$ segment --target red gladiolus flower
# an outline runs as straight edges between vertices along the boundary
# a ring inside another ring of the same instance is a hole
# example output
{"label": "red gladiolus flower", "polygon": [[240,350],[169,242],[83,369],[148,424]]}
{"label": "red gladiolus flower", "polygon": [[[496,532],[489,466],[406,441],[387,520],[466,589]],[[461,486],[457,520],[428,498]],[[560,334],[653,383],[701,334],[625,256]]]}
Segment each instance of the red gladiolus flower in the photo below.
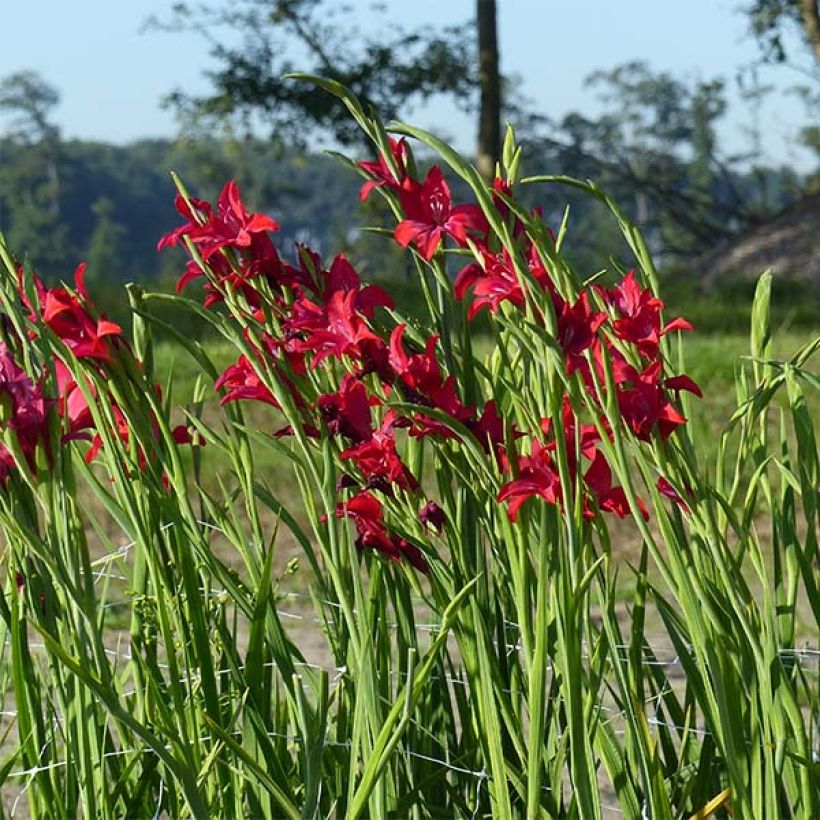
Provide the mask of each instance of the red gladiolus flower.
{"label": "red gladiolus flower", "polygon": [[[535,279],[555,300],[557,297],[555,286],[537,248],[534,244],[530,243],[527,253],[527,259],[529,270]],[[554,243],[555,238],[551,229],[547,230]]]}
{"label": "red gladiolus flower", "polygon": [[[574,478],[577,467],[576,446],[576,435],[578,439],[578,448],[581,456],[592,461],[596,454],[596,445],[600,440],[600,436],[596,427],[592,424],[582,425],[576,433],[577,420],[568,396],[565,395],[562,404],[562,425],[568,464]],[[550,439],[545,447],[553,453],[556,448],[554,423],[551,418],[544,418],[540,424],[542,432]]]}
{"label": "red gladiolus flower", "polygon": [[431,526],[440,534],[443,530],[446,519],[444,511],[436,502],[431,500],[419,511],[419,519],[426,529]]}
{"label": "red gladiolus flower", "polygon": [[589,303],[588,294],[584,291],[572,307],[568,302],[564,302],[557,318],[557,339],[566,357],[567,373],[571,373],[586,366],[586,362],[583,356],[583,352],[592,347],[596,339],[597,331],[606,319],[606,313],[593,311]]}
{"label": "red gladiolus flower", "polygon": [[[94,424],[90,408],[83,392],[79,387],[71,373],[61,360],[57,359],[55,363],[56,378],[57,382],[58,408],[59,415],[68,422],[68,432],[62,440],[66,441],[76,439],[86,439],[90,437],[80,431],[93,428]],[[92,384],[87,381],[86,385],[91,394],[95,395],[96,391]]]}
{"label": "red gladiolus flower", "polygon": [[[509,254],[506,249],[494,255],[481,248],[481,263],[475,262],[462,269],[457,275],[454,284],[454,295],[461,301],[471,287],[473,300],[468,310],[468,318],[471,319],[486,306],[492,314],[498,312],[501,304],[506,301],[521,309],[525,303],[524,291]],[[554,285],[535,247],[530,243],[527,252],[527,262],[530,272],[537,282],[550,294],[558,312],[563,301],[558,300]]]}
{"label": "red gladiolus flower", "polygon": [[191,430],[185,425],[177,425],[172,429],[171,434],[173,439],[176,444],[193,444],[197,446],[203,446],[205,443],[201,436],[192,434]]}
{"label": "red gladiolus flower", "polygon": [[463,299],[468,289],[473,288],[473,298],[468,310],[468,319],[472,319],[485,306],[494,314],[498,311],[501,303],[507,301],[519,308],[524,306],[524,293],[508,253],[505,251],[499,254],[482,253],[483,264],[474,263],[463,268],[458,274],[454,283],[454,293],[457,299]]}
{"label": "red gladiolus flower", "polygon": [[496,176],[493,181],[492,190],[492,201],[502,218],[506,219],[509,213],[509,207],[502,197],[512,198],[512,187],[508,181]]}
{"label": "red gladiolus flower", "polygon": [[[570,478],[573,483],[577,481],[579,475],[578,456],[588,460],[590,464],[583,476],[585,491],[583,499],[583,515],[590,519],[596,514],[590,506],[590,495],[594,498],[599,509],[624,517],[630,513],[623,488],[612,486],[612,474],[604,456],[596,447],[601,437],[594,425],[583,425],[579,426],[568,397],[564,397],[562,412],[563,433]],[[519,476],[503,486],[497,500],[510,502],[507,513],[511,521],[515,521],[520,506],[530,497],[539,496],[551,503],[561,504],[563,500],[559,474],[554,455],[557,448],[555,437],[555,424],[551,418],[541,420],[541,429],[548,438],[546,445],[534,440],[531,455],[518,458]],[[642,514],[648,516],[643,503],[637,500]]]}
{"label": "red gladiolus flower", "polygon": [[[507,458],[504,421],[498,413],[495,401],[490,399],[485,405],[481,415],[477,418],[469,420],[465,423],[476,437],[479,443],[486,453],[492,453],[495,457],[499,470],[506,473],[509,469],[509,462]],[[510,436],[513,441],[524,435],[511,424],[510,429]]]}
{"label": "red gladiolus flower", "polygon": [[[130,431],[126,417],[118,406],[113,405],[112,408],[117,430],[117,434],[123,444],[127,446],[130,438]],[[85,461],[89,464],[96,458],[103,445],[103,441],[100,435],[96,434],[93,439],[91,446],[85,455]],[[144,469],[148,465],[144,454],[140,448],[138,452],[138,465],[140,469]]]}
{"label": "red gladiolus flower", "polygon": [[355,302],[358,295],[356,291],[339,291],[333,293],[325,309],[323,309],[304,299],[294,306],[294,314],[285,324],[285,332],[293,336],[306,332],[306,338],[292,343],[293,349],[299,351],[313,351],[312,366],[316,367],[321,361],[328,357],[341,359],[345,356],[358,360],[362,358],[362,353],[369,343],[380,343],[380,338],[373,333],[363,319],[355,313]]}
{"label": "red gladiolus flower", "polygon": [[333,260],[328,271],[324,269],[319,255],[305,246],[298,246],[299,269],[287,265],[283,266],[282,282],[303,295],[308,291],[323,305],[327,304],[336,292],[355,292],[356,296],[353,302],[354,309],[367,318],[372,318],[376,307],[393,308],[393,302],[384,289],[376,285],[362,286],[360,277],[344,254],[338,254]]}
{"label": "red gladiolus flower", "polygon": [[324,289],[324,279],[326,275],[320,255],[302,243],[295,243],[298,267],[283,262],[282,277],[282,284],[292,289],[301,296],[305,296],[308,291],[316,297],[320,296]]}
{"label": "red gladiolus flower", "polygon": [[466,408],[457,394],[455,377],[451,375],[447,377],[441,386],[429,392],[430,405],[445,412],[455,419],[463,424],[467,424],[473,419],[475,408],[471,406]]}
{"label": "red gladiolus flower", "polygon": [[71,293],[65,288],[48,289],[36,276],[34,281],[38,304],[33,307],[26,295],[21,280],[18,287],[21,298],[32,314],[32,320],[38,312],[43,320],[78,358],[90,358],[105,362],[110,361],[112,345],[120,343],[121,327],[103,317],[93,318],[89,311],[91,307],[84,281],[86,265],[82,263],[75,271],[75,292]]}
{"label": "red gladiolus flower", "polygon": [[0,401],[4,406],[2,411],[5,424],[10,428],[20,432],[41,428],[46,420],[47,403],[42,393],[42,385],[36,385],[28,375],[18,366],[5,342],[0,342]]}
{"label": "red gladiolus flower", "polygon": [[225,387],[228,391],[220,400],[221,405],[238,400],[250,400],[261,401],[277,408],[281,406],[267,387],[262,383],[253,366],[246,356],[242,355],[235,364],[228,367],[215,382],[214,387],[217,391]]}
{"label": "red gladiolus flower", "polygon": [[360,522],[371,524],[381,524],[383,521],[383,509],[381,503],[372,493],[367,492],[363,492],[351,498],[348,502],[341,504],[337,507],[337,517],[352,517],[357,523]]}
{"label": "red gladiolus flower", "polygon": [[403,387],[415,394],[426,397],[442,386],[443,379],[435,351],[438,339],[437,335],[432,335],[427,339],[424,354],[407,354],[404,348],[403,339],[406,328],[406,324],[398,324],[391,333],[390,344],[389,363],[402,383]]}
{"label": "red gladiolus flower", "polygon": [[685,390],[692,393],[700,398],[703,397],[702,391],[697,384],[688,375],[683,374],[665,379],[663,383],[667,389],[678,391]]}
{"label": "red gladiolus flower", "polygon": [[686,420],[671,403],[663,387],[673,390],[687,390],[701,396],[700,389],[688,376],[680,376],[665,380],[661,380],[661,363],[655,360],[640,373],[628,365],[620,365],[621,375],[618,387],[618,403],[622,418],[640,440],[649,441],[652,433],[656,427],[662,439],[668,438],[671,433]]}
{"label": "red gladiolus flower", "polygon": [[343,451],[340,456],[342,461],[352,461],[362,473],[368,486],[380,489],[385,492],[390,492],[390,485],[394,484],[402,489],[413,490],[418,489],[418,483],[401,460],[397,452],[392,419],[386,418],[385,422],[369,439]]}
{"label": "red gladiolus flower", "polygon": [[617,319],[613,325],[616,335],[623,340],[635,344],[640,354],[648,358],[653,358],[657,355],[660,337],[673,330],[695,330],[690,323],[679,317],[672,320],[662,328],[660,314],[665,305],[661,300],[653,296],[650,289],[642,289],[637,282],[634,271],[630,271],[616,288],[601,292],[609,303],[614,306],[621,318]]}
{"label": "red gladiolus flower", "polygon": [[355,546],[359,549],[371,548],[377,550],[391,560],[397,561],[404,557],[418,570],[424,573],[429,572],[429,565],[419,549],[405,539],[388,533],[384,523],[382,505],[375,496],[368,492],[362,492],[345,503],[338,505],[336,512],[337,517],[348,517],[353,519],[358,535]]}
{"label": "red gladiolus flower", "polygon": [[404,137],[398,140],[388,137],[391,154],[398,170],[398,178],[384,157],[380,155],[376,162],[359,162],[357,165],[375,178],[367,181],[362,185],[359,194],[361,201],[365,201],[374,188],[385,186],[397,190],[407,181],[407,165],[409,157],[409,147]]}
{"label": "red gladiolus flower", "polygon": [[[624,490],[620,487],[613,487],[611,470],[603,454],[596,450],[590,466],[584,474],[584,481],[596,500],[599,508],[604,511],[612,512],[621,519],[628,516],[630,512],[629,505]],[[643,520],[649,520],[649,514],[641,498],[636,498]],[[595,514],[586,508],[584,513],[586,517],[591,517]]]}
{"label": "red gladiolus flower", "polygon": [[[47,445],[48,439],[47,414],[50,402],[43,397],[42,384],[35,384],[32,380],[17,364],[7,346],[4,342],[0,342],[0,425],[14,431],[17,440],[31,470],[35,470],[35,455],[38,444]],[[5,445],[0,444],[0,482],[5,482],[10,471],[16,466],[14,458]]]}
{"label": "red gladiolus flower", "polygon": [[429,574],[429,566],[428,562],[421,551],[413,544],[407,540],[397,535],[393,534],[390,539],[402,556],[418,571],[424,574]]}
{"label": "red gladiolus flower", "polygon": [[[402,339],[407,326],[401,323],[391,333],[389,362],[395,373],[405,398],[412,403],[442,410],[464,425],[470,422],[474,415],[474,409],[463,405],[456,391],[456,382],[454,376],[443,377],[435,353],[438,336],[432,335],[427,340],[424,353],[407,355]],[[456,434],[444,423],[427,415],[415,414],[410,432],[414,436],[438,435],[442,437],[457,438]]]}
{"label": "red gladiolus flower", "polygon": [[670,499],[684,511],[690,512],[690,507],[681,495],[669,481],[663,476],[659,476],[656,486],[659,493]]}
{"label": "red gladiolus flower", "polygon": [[190,260],[186,263],[186,267],[184,272],[179,278],[176,283],[175,289],[177,293],[181,293],[188,284],[195,279],[205,276],[205,273],[196,260]]}
{"label": "red gladiolus flower", "polygon": [[461,246],[466,245],[468,229],[483,234],[487,229],[487,223],[479,207],[475,205],[460,205],[453,208],[450,190],[438,166],[432,166],[423,184],[403,187],[398,194],[406,217],[395,229],[394,237],[401,246],[406,247],[413,242],[424,259],[429,261],[437,251],[444,235],[450,236]]}
{"label": "red gladiolus flower", "polygon": [[531,455],[518,457],[519,473],[518,477],[505,484],[498,493],[497,501],[508,503],[508,518],[515,523],[520,508],[526,500],[537,495],[552,504],[558,503],[561,496],[560,477],[548,449],[537,440],[533,440]]}
{"label": "red gladiolus flower", "polygon": [[213,213],[210,203],[195,197],[190,197],[188,202],[180,193],[175,196],[175,205],[177,212],[188,220],[188,222],[164,235],[157,244],[157,251],[161,251],[166,248],[176,246],[182,238],[193,230],[213,219]]}
{"label": "red gladiolus flower", "polygon": [[376,373],[385,386],[392,384],[396,377],[396,373],[390,363],[390,353],[388,347],[380,337],[362,339],[358,344],[360,366],[357,376],[362,377],[370,373]]}
{"label": "red gladiolus flower", "polygon": [[250,248],[255,240],[259,250],[270,251],[270,240],[265,234],[279,229],[278,223],[266,215],[249,213],[242,202],[236,181],[230,180],[219,195],[216,215],[208,205],[200,200],[192,200],[195,211],[190,208],[183,198],[178,196],[176,201],[178,212],[189,220],[186,224],[164,236],[158,244],[158,250],[177,244],[184,235],[198,247],[201,257],[206,261],[219,250],[228,247],[239,249]]}
{"label": "red gladiolus flower", "polygon": [[325,285],[321,295],[323,301],[328,302],[336,291],[355,292],[356,296],[354,303],[355,310],[368,318],[373,318],[376,307],[384,307],[390,309],[394,307],[393,301],[384,289],[377,285],[368,285],[363,288],[359,276],[344,254],[338,254],[334,259],[329,270],[325,275]]}
{"label": "red gladiolus flower", "polygon": [[[480,417],[469,425],[485,452],[504,446],[505,442],[505,432],[503,418],[498,414],[495,400],[490,400],[485,405]],[[513,437],[517,437],[522,434],[513,431]]]}
{"label": "red gladiolus flower", "polygon": [[371,423],[370,400],[363,382],[346,373],[337,392],[319,396],[317,403],[322,416],[332,434],[345,436],[356,443],[361,443],[371,438],[373,432]]}

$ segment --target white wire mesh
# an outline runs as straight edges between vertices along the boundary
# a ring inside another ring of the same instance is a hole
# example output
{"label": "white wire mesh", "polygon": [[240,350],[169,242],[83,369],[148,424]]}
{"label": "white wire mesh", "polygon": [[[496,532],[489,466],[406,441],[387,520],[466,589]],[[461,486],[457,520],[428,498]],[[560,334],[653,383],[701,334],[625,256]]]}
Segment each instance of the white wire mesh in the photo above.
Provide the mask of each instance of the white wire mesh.
{"label": "white wire mesh", "polygon": [[[474,818],[479,815],[481,786],[490,779],[489,772],[462,767],[441,758],[402,748],[395,751],[407,757],[427,761],[455,774],[476,779]],[[128,576],[115,571],[116,564],[127,560],[136,543],[131,541],[92,562],[94,584],[111,580],[125,582],[131,580]],[[713,734],[703,726],[684,726],[659,719],[664,696],[669,693],[667,681],[661,691],[643,701],[645,707],[655,707],[647,717],[649,725],[690,733],[703,737]],[[820,647],[785,647],[779,650],[780,657],[798,664],[804,674],[820,676]],[[647,667],[684,670],[680,656],[671,654],[668,641],[654,647],[649,643],[642,646],[643,662]],[[27,779],[27,783],[16,796],[11,812],[12,817],[36,775],[68,766],[70,760],[60,760],[10,772],[7,779]],[[302,661],[292,663],[295,668],[325,672],[333,676],[334,686],[348,671],[347,667]],[[276,608],[279,618],[307,623],[313,627],[325,625],[325,619],[312,614]],[[331,609],[341,609],[339,602],[315,598],[305,593],[289,591],[278,594],[280,599],[304,600]],[[102,758],[139,754],[155,754],[146,746],[107,752]],[[608,714],[607,721],[612,722],[624,719],[627,711],[600,703],[600,710]],[[469,682],[461,677],[431,675],[430,680],[442,681],[451,686],[469,687]],[[132,606],[137,597],[133,596],[103,603],[102,609]],[[134,661],[130,652],[106,647],[106,655],[128,662]],[[435,623],[419,623],[414,626],[420,632],[437,633],[441,627]],[[296,743],[301,739],[299,735],[272,732],[268,735]],[[235,669],[227,668],[216,670],[217,677],[230,675],[245,668],[242,664]],[[198,682],[198,675],[194,673],[180,679],[180,683],[189,685]],[[0,718],[13,719],[17,717],[17,710],[1,710]],[[623,814],[621,807],[602,803],[602,808],[612,813]],[[349,748],[350,744],[325,738],[326,745]],[[227,594],[224,589],[209,589],[208,594],[219,597]],[[504,621],[508,630],[519,630],[519,625],[512,621]],[[28,642],[31,649],[46,649],[43,643]],[[521,644],[506,644],[509,651],[521,651]],[[122,691],[121,696],[126,698],[136,694],[134,689]],[[393,678],[406,678],[407,673],[392,671]],[[618,643],[614,649],[629,650],[632,646]],[[398,629],[398,623],[386,622],[387,629]],[[48,748],[48,743],[40,750],[39,759],[43,758]],[[506,694],[521,694],[520,690],[504,689]],[[198,740],[204,744],[213,738],[204,735]],[[276,662],[266,662],[264,668],[276,668]],[[198,523],[213,530],[217,528],[207,522]],[[626,728],[614,729],[616,734],[625,734]],[[158,662],[159,668],[168,669],[170,665]],[[165,524],[160,531],[168,530],[173,525]],[[585,650],[584,657],[589,659],[589,653]]]}

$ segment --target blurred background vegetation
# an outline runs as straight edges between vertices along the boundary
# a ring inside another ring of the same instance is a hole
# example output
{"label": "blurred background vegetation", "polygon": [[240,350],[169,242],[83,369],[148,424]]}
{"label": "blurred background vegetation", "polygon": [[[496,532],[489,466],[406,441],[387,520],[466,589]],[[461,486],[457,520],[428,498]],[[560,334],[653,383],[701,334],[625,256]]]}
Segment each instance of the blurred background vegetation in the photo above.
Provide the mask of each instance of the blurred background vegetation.
{"label": "blurred background vegetation", "polygon": [[[212,41],[211,94],[194,97],[175,91],[165,102],[179,114],[180,138],[143,140],[124,145],[63,139],[52,115],[60,95],[49,80],[27,70],[0,79],[0,232],[47,280],[67,279],[78,262],[85,260],[98,303],[116,317],[122,309],[122,283],[136,280],[152,288],[171,288],[183,265],[179,255],[154,251],[158,238],[178,223],[168,171],[176,170],[199,197],[213,198],[227,178],[236,178],[251,209],[270,213],[283,224],[279,245],[287,256],[294,241],[308,243],[326,255],[346,251],[366,278],[388,283],[402,309],[412,314],[417,295],[404,260],[389,240],[356,227],[389,225],[389,217],[375,200],[360,205],[356,175],[315,147],[328,144],[362,158],[364,148],[345,111],[327,95],[281,77],[296,68],[337,78],[389,119],[413,102],[442,94],[477,117],[475,162],[489,176],[500,147],[502,122],[512,121],[525,148],[525,174],[558,173],[596,180],[644,229],[664,276],[664,296],[674,312],[687,314],[701,330],[745,331],[755,278],[769,265],[775,267],[775,319],[795,327],[816,326],[820,297],[820,172],[820,17],[817,3],[804,0],[754,0],[739,9],[760,46],[760,61],[790,63],[797,48],[809,65],[794,87],[806,106],[807,124],[793,139],[813,151],[814,167],[798,174],[791,166],[766,164],[760,145],[766,123],[756,114],[771,91],[748,66],[740,78],[750,121],[744,153],[730,152],[721,143],[718,127],[728,108],[726,78],[686,79],[635,61],[589,75],[587,87],[601,105],[595,118],[572,112],[557,120],[527,106],[512,80],[499,74],[496,1],[476,0],[474,18],[450,28],[389,29],[353,30],[342,5],[324,0],[244,0],[230,4],[175,4],[167,17],[149,23],[163,30],[207,32],[228,24],[239,34],[234,48]],[[618,232],[604,210],[562,188],[548,194],[523,187],[518,195],[527,205],[541,207],[548,225],[558,226],[567,205],[570,210],[569,252],[581,277],[632,265]]]}

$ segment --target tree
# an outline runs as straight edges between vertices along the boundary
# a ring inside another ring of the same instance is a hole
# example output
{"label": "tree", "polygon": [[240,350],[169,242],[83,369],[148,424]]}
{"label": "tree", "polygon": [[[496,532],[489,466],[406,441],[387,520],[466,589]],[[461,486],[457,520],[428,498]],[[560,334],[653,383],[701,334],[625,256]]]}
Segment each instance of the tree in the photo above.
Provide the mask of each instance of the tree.
{"label": "tree", "polygon": [[124,242],[127,232],[124,226],[116,219],[114,202],[106,196],[100,196],[93,204],[91,210],[95,218],[94,228],[91,234],[86,252],[88,271],[87,281],[96,286],[108,286],[115,285],[119,287],[121,274],[120,267],[125,256]]}
{"label": "tree", "polygon": [[34,71],[21,71],[0,80],[0,113],[5,114],[8,124],[2,142],[2,153],[13,151],[21,159],[13,165],[0,163],[0,211],[8,211],[8,233],[12,245],[26,250],[32,262],[49,272],[62,273],[69,247],[66,229],[60,217],[62,147],[59,129],[51,120],[52,113],[59,101],[59,92]]}
{"label": "tree", "polygon": [[37,142],[47,139],[59,140],[59,129],[50,121],[50,117],[60,98],[58,91],[34,71],[21,71],[5,77],[0,83],[0,111],[10,115],[11,121],[5,133],[9,138],[28,143]]}
{"label": "tree", "polygon": [[492,180],[501,150],[501,83],[497,37],[497,17],[495,0],[476,0],[476,11],[478,42],[478,75],[480,92],[477,149],[477,167],[486,180]]}
{"label": "tree", "polygon": [[687,83],[666,72],[655,73],[645,63],[633,62],[593,73],[586,82],[597,90],[605,112],[595,119],[572,112],[540,138],[553,166],[570,175],[595,179],[629,210],[646,231],[656,253],[683,257],[728,239],[784,204],[774,183],[767,188],[768,201],[761,202],[741,158],[722,155],[715,129],[726,108],[724,83],[719,79]]}
{"label": "tree", "polygon": [[[325,0],[239,0],[230,6],[177,4],[173,18],[162,22],[153,17],[149,24],[169,31],[195,29],[209,38],[216,68],[206,73],[213,85],[213,93],[197,97],[175,90],[166,100],[186,123],[228,124],[251,133],[255,126],[266,125],[279,144],[303,148],[317,130],[347,146],[360,141],[363,137],[337,102],[319,89],[282,79],[285,74],[297,70],[334,78],[350,88],[363,102],[373,105],[384,120],[395,118],[417,103],[442,94],[468,113],[478,110],[477,163],[485,178],[491,179],[501,148],[502,77],[499,72],[496,0],[476,0],[476,20],[448,28],[425,26],[406,32],[384,18],[385,4],[372,3],[367,34],[350,21],[351,5]],[[222,28],[241,39],[236,47],[217,40],[214,33]]]}
{"label": "tree", "polygon": [[[812,56],[813,65],[808,67],[796,66],[809,81],[792,89],[802,100],[812,123],[816,123],[820,112],[820,0],[755,0],[744,8],[751,22],[752,31],[762,47],[765,60],[780,63],[788,63],[791,56],[787,53],[786,36],[789,31],[796,32]],[[798,141],[820,158],[820,129],[812,124],[799,130]],[[807,190],[816,189],[820,181],[817,171],[808,179]]]}
{"label": "tree", "polygon": [[763,47],[765,56],[777,62],[784,62],[787,57],[786,48],[784,44],[784,35],[788,28],[796,29],[812,53],[816,66],[820,68],[820,2],[816,0],[755,0],[745,9],[749,16],[753,32]]}
{"label": "tree", "polygon": [[[364,103],[373,105],[385,119],[393,118],[413,104],[443,93],[468,110],[474,108],[475,50],[466,25],[437,29],[427,26],[409,32],[386,22],[376,8],[368,18],[374,27],[365,34],[350,18],[350,6],[321,0],[237,0],[228,6],[177,4],[172,20],[151,23],[169,30],[193,29],[206,33],[213,44],[211,55],[216,67],[206,73],[214,88],[210,95],[195,97],[176,90],[167,100],[185,118],[227,121],[250,132],[254,124],[266,124],[280,144],[304,146],[316,130],[325,132],[344,145],[360,141],[360,132],[335,99],[309,84],[282,79],[285,74],[296,71],[314,73],[337,80],[352,90]],[[232,33],[218,41],[210,33],[219,28]],[[239,45],[226,44],[238,33]]]}

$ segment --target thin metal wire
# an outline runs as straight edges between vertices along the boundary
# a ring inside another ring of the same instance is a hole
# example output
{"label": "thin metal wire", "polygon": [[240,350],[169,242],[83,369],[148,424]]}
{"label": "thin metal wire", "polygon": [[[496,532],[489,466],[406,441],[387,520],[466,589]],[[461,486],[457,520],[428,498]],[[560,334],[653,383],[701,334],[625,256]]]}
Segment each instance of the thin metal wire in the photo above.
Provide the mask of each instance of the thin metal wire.
{"label": "thin metal wire", "polygon": [[[444,760],[410,750],[401,750],[403,755],[439,765],[454,773],[477,778],[474,819],[480,807],[480,790],[484,781],[491,778],[485,770],[474,770],[454,765]],[[708,729],[681,725],[659,719],[663,698],[671,689],[667,680],[662,690],[644,701],[644,706],[655,705],[654,713],[647,718],[649,724],[704,736],[713,735]],[[127,576],[113,573],[110,567],[118,560],[126,560],[131,549],[137,545],[132,541],[95,560],[91,566],[108,568],[94,573],[94,584],[103,579],[130,580]],[[659,658],[659,654],[668,651],[668,647],[655,649],[647,642],[641,646],[642,662],[649,667],[673,668],[683,666],[678,655],[668,660]],[[13,817],[21,799],[37,774],[68,766],[68,760],[9,773],[6,777],[15,778],[29,777],[29,781],[17,796],[11,810]],[[805,672],[817,675],[817,670],[804,667],[801,662],[816,664],[820,656],[820,648],[808,647],[779,649],[781,658],[794,658]],[[296,667],[332,673],[336,684],[346,673],[348,667],[330,666],[306,662],[293,662]],[[325,619],[276,608],[280,617],[315,624],[325,624]],[[105,758],[153,751],[145,747],[112,751],[104,754]],[[601,704],[600,709],[610,714],[609,722],[626,717],[626,711]],[[137,599],[152,596],[136,596],[103,604],[104,609],[131,605]],[[430,680],[443,680],[448,684],[469,687],[468,681],[450,676],[441,677],[433,675]],[[434,634],[440,630],[440,624],[422,623],[415,626],[417,630]],[[317,601],[313,596],[297,592],[284,592],[280,597]],[[106,648],[106,654],[129,661],[133,660],[131,653]],[[270,737],[280,737],[295,743],[301,739],[297,734],[269,733]],[[334,601],[318,599],[318,603],[327,607],[339,609],[341,605]],[[180,679],[181,684],[195,683],[199,676],[195,673]],[[12,718],[17,717],[17,710],[0,710],[0,716]],[[327,745],[350,748],[350,744],[326,739]],[[519,629],[519,623],[505,619],[504,625],[510,629]],[[220,676],[232,674],[233,669],[219,669],[215,674]],[[623,813],[619,807],[601,804],[603,809]],[[519,643],[505,645],[510,651],[522,650]],[[630,644],[616,644],[614,649],[631,650]],[[201,525],[219,532],[215,525],[200,521]],[[49,744],[45,743],[37,758],[42,758]],[[208,590],[214,596],[222,595],[224,590]],[[269,669],[278,666],[275,662],[267,662],[264,666]],[[406,677],[407,673],[395,671],[393,677]],[[387,628],[396,629],[397,623],[387,621]],[[44,644],[30,643],[31,648],[45,648]],[[136,693],[132,690],[121,693],[125,698]],[[161,532],[170,529],[172,523],[161,526]],[[203,743],[212,739],[208,736],[198,739]],[[511,695],[521,690],[503,690]],[[623,735],[628,729],[620,729],[616,732]],[[167,664],[159,663],[160,668],[169,668]],[[692,647],[686,646],[687,651],[692,653]]]}
{"label": "thin metal wire", "polygon": [[[677,654],[669,660],[658,659],[658,650],[646,643],[640,647],[643,654],[649,654],[650,658],[644,660],[645,665],[652,667],[673,667],[682,665]],[[820,660],[820,647],[790,648],[780,648],[778,652],[781,657],[791,656],[806,660],[815,658]],[[136,546],[136,540],[122,545],[112,552],[104,555],[94,561],[92,567],[98,566],[125,558],[130,550]],[[309,616],[284,610],[277,609],[278,614],[283,618],[321,624],[325,621],[315,616]],[[419,623],[414,626],[419,631],[434,634],[440,630],[440,625],[433,623]],[[315,601],[314,596],[294,591],[287,591],[279,594],[283,597]],[[208,521],[197,520],[196,524],[216,532],[222,532],[221,528]],[[95,582],[101,577],[108,577],[126,581],[131,580],[126,576],[95,573]],[[113,608],[131,603],[133,599],[106,603],[103,608]],[[327,607],[340,609],[341,605],[337,602],[318,598],[319,603]],[[505,618],[504,625],[510,629],[520,630],[520,624]],[[226,593],[226,589],[208,590],[212,596],[218,597]],[[165,532],[174,526],[174,521],[160,526],[159,531]],[[630,644],[614,644],[615,649],[628,650],[632,648]],[[524,648],[518,643],[505,645],[507,649],[520,650]],[[396,629],[399,624],[387,621],[386,626],[391,629]],[[686,645],[687,652],[691,655],[694,651],[692,645]],[[668,647],[663,647],[660,651],[668,651]],[[353,613],[359,614],[354,608]]]}

